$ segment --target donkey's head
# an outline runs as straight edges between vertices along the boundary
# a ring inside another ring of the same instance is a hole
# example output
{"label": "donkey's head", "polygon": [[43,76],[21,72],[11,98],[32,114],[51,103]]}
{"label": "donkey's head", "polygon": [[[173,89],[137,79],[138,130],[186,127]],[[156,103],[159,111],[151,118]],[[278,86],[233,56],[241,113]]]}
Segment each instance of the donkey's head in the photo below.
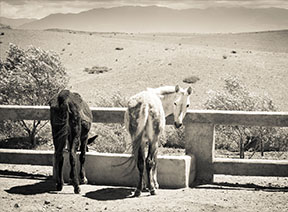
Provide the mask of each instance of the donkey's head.
{"label": "donkey's head", "polygon": [[174,124],[176,128],[178,128],[182,126],[182,123],[188,109],[190,105],[190,95],[192,92],[192,88],[190,87],[186,89],[184,89],[180,88],[178,85],[174,87],[177,94],[174,103],[174,108],[173,112],[174,118]]}

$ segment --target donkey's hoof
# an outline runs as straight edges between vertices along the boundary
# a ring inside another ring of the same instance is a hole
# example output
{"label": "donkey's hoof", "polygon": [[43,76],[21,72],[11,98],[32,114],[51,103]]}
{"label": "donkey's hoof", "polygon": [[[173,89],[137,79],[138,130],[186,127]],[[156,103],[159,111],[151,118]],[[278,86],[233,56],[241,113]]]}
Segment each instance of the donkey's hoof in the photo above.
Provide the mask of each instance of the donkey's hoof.
{"label": "donkey's hoof", "polygon": [[74,187],[74,192],[75,194],[79,194],[80,192],[81,191],[79,186],[75,186],[77,187]]}
{"label": "donkey's hoof", "polygon": [[147,187],[143,187],[142,190],[142,192],[149,192],[149,189]]}
{"label": "donkey's hoof", "polygon": [[134,195],[134,197],[139,197],[141,194],[141,190],[140,189],[136,189]]}
{"label": "donkey's hoof", "polygon": [[71,178],[69,178],[68,183],[68,185],[73,185],[73,182]]}
{"label": "donkey's hoof", "polygon": [[56,183],[56,189],[57,191],[61,191],[63,188],[63,184],[59,183]]}
{"label": "donkey's hoof", "polygon": [[156,195],[156,190],[154,189],[155,190],[150,190],[150,194],[152,195]]}
{"label": "donkey's hoof", "polygon": [[81,182],[79,183],[83,184],[87,184],[88,182],[87,178],[85,177],[79,181]]}

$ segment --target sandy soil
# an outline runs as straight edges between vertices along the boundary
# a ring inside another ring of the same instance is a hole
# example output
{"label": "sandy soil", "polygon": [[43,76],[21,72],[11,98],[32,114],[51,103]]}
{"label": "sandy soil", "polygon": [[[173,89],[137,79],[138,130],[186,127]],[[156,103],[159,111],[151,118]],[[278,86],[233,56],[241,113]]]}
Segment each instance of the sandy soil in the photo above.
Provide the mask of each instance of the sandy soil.
{"label": "sandy soil", "polygon": [[[207,93],[211,90],[222,89],[224,80],[228,76],[236,76],[245,83],[251,92],[255,92],[261,95],[269,95],[281,111],[288,111],[288,102],[283,100],[288,98],[286,90],[288,75],[288,45],[288,31],[259,33],[227,34],[209,34],[205,35],[189,34],[149,34],[91,33],[42,31],[5,30],[5,35],[1,37],[1,57],[5,57],[5,52],[10,41],[24,48],[33,45],[44,49],[58,52],[65,67],[70,77],[70,88],[80,93],[91,106],[98,106],[102,98],[109,98],[118,92],[122,96],[128,97],[148,87],[157,87],[163,85],[173,85],[178,84],[184,87],[189,86],[181,81],[185,78],[192,75],[201,78],[198,82],[192,85],[195,92],[191,98],[191,109],[202,109],[204,104],[208,97]],[[113,70],[100,74],[89,74],[83,70],[93,66],[105,66]],[[117,46],[124,50],[116,50]],[[223,60],[223,56],[228,57]]]}
{"label": "sandy soil", "polygon": [[235,211],[260,211],[265,212],[278,211],[287,211],[288,205],[288,178],[256,177],[236,177],[219,175],[214,178],[215,183],[200,185],[194,188],[174,189],[159,189],[157,196],[150,196],[149,193],[143,193],[141,197],[137,198],[132,197],[134,189],[129,187],[122,187],[91,185],[81,185],[81,194],[77,195],[73,193],[73,187],[67,184],[60,193],[53,190],[54,186],[51,176],[52,172],[52,167],[47,167],[0,164],[0,205],[1,211],[118,211],[162,211],[218,211],[222,212]]}

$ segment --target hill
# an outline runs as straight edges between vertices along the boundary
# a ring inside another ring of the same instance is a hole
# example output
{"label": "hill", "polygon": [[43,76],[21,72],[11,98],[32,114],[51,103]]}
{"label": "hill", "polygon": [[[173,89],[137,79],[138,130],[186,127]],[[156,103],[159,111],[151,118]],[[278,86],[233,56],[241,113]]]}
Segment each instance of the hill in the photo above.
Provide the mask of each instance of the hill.
{"label": "hill", "polygon": [[25,18],[19,19],[14,19],[2,17],[0,17],[0,23],[4,25],[7,25],[13,28],[16,28],[24,24],[26,24],[34,21],[38,19],[29,19]]}
{"label": "hill", "polygon": [[279,8],[257,9],[250,9],[241,7],[229,8],[186,9],[184,10],[179,10],[162,7],[152,6],[145,7],[135,6],[124,6],[106,9],[102,8],[94,9],[76,14],[52,14],[44,18],[20,26],[21,29],[45,29],[54,28],[86,31],[109,32],[180,32],[189,33],[193,32],[202,33],[227,32],[244,32],[269,30],[288,29],[288,10]]}
{"label": "hill", "polygon": [[[125,98],[149,87],[157,87],[163,85],[173,85],[178,84],[185,88],[189,85],[182,82],[185,77],[196,76],[201,79],[196,83],[192,84],[194,92],[191,98],[191,109],[203,109],[203,103],[207,100],[209,91],[222,89],[224,80],[228,76],[237,76],[247,86],[249,90],[258,94],[271,96],[280,111],[288,111],[288,94],[287,90],[288,68],[288,31],[274,31],[257,33],[217,34],[188,34],[164,33],[160,34],[152,33],[137,34],[133,33],[98,33],[69,31],[7,30],[2,30],[6,34],[1,37],[1,58],[5,58],[5,52],[8,48],[9,42],[15,43],[24,49],[31,45],[48,50],[52,50],[58,53],[70,77],[69,88],[80,93],[90,106],[96,106],[110,99],[116,94]],[[100,67],[107,67],[108,72],[89,74],[85,69],[91,69],[95,66]]]}

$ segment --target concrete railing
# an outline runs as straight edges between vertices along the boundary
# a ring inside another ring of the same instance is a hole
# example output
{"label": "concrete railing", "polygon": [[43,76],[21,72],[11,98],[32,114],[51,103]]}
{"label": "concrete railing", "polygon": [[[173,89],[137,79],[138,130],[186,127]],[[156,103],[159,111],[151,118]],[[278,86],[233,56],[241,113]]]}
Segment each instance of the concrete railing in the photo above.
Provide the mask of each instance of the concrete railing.
{"label": "concrete railing", "polygon": [[[261,160],[243,159],[224,159],[214,158],[214,150],[215,142],[214,137],[215,129],[215,125],[234,125],[257,126],[284,127],[288,127],[288,112],[253,112],[231,111],[221,111],[189,110],[184,120],[185,130],[185,143],[186,155],[191,156],[196,158],[196,179],[202,181],[213,181],[213,175],[217,174],[257,176],[288,176],[288,161]],[[0,106],[0,120],[49,120],[49,107],[45,106]],[[93,122],[108,123],[123,123],[125,108],[91,108],[93,115]],[[191,169],[189,180],[189,186],[193,183],[195,175],[194,164]],[[172,117],[167,117],[167,124],[173,124]]]}

